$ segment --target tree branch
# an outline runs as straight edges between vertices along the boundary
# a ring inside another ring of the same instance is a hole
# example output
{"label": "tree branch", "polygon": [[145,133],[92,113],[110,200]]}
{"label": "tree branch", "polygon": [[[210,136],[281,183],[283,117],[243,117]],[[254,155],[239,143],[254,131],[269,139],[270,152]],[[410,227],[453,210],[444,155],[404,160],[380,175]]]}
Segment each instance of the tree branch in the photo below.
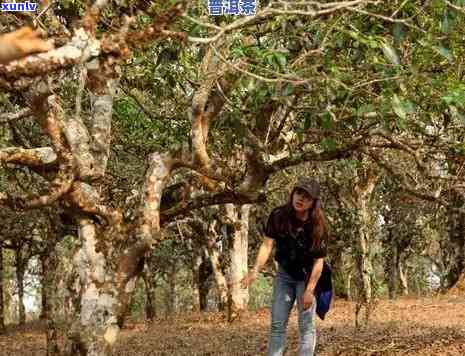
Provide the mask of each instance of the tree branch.
{"label": "tree branch", "polygon": [[217,79],[221,77],[224,73],[222,73],[223,69],[219,65],[218,59],[213,56],[212,50],[210,47],[206,53],[201,66],[201,74],[205,77],[201,85],[195,93],[192,100],[192,130],[191,134],[192,140],[192,144],[193,162],[199,164],[200,166],[208,168],[210,164],[210,159],[207,152],[206,145],[208,137],[209,126],[210,122],[209,121],[210,117],[205,114],[208,99]]}
{"label": "tree branch", "polygon": [[292,109],[295,105],[296,104],[298,99],[298,95],[294,95],[289,105],[281,108],[283,110],[285,110],[279,123],[277,128],[275,130],[271,131],[271,135],[270,138],[266,140],[267,142],[272,143],[279,137],[287,121],[288,117],[292,115]]}
{"label": "tree branch", "polygon": [[46,147],[30,149],[26,149],[18,147],[8,147],[0,149],[0,161],[7,163],[11,163],[35,167],[39,167],[52,164],[56,162],[57,158],[56,154],[51,147]]}
{"label": "tree branch", "polygon": [[90,132],[92,139],[92,143],[91,150],[94,161],[93,171],[92,173],[93,177],[100,177],[104,175],[106,170],[108,159],[110,154],[111,132],[113,101],[116,89],[118,83],[118,79],[106,79],[106,82],[100,82],[99,88],[93,88],[91,96],[91,103],[92,111]]}
{"label": "tree branch", "polygon": [[408,181],[406,176],[400,172],[396,172],[394,168],[385,161],[376,153],[371,150],[363,150],[363,152],[373,159],[379,166],[383,168],[394,178],[399,182],[404,190],[409,193],[421,199],[433,202],[438,202],[446,206],[445,201],[444,201],[437,196],[425,192],[421,192],[414,188]]}
{"label": "tree branch", "polygon": [[9,81],[14,81],[24,76],[31,77],[38,76],[75,65],[75,64],[88,61],[90,58],[98,56],[101,52],[101,46],[98,40],[90,38],[82,28],[77,30],[70,43],[62,47],[50,51],[11,62],[6,65],[0,65],[0,78],[2,77]]}
{"label": "tree branch", "polygon": [[120,210],[108,207],[100,203],[100,197],[98,193],[91,185],[81,182],[75,182],[67,195],[68,201],[75,207],[86,213],[98,215],[104,217],[116,230],[122,224],[123,216]]}
{"label": "tree branch", "polygon": [[229,203],[242,204],[247,204],[258,203],[266,201],[266,195],[263,193],[255,194],[241,193],[233,191],[224,191],[212,194],[205,194],[198,196],[187,202],[171,209],[161,211],[160,218],[161,224],[165,224],[167,222],[172,220],[176,217],[184,216],[194,210],[209,206]]}
{"label": "tree branch", "polygon": [[63,125],[60,121],[60,113],[62,110],[56,101],[56,97],[52,95],[48,99],[49,112],[45,120],[41,123],[51,140],[54,149],[57,156],[58,166],[58,173],[51,183],[48,189],[48,193],[40,196],[29,196],[11,197],[7,194],[0,194],[0,201],[14,209],[29,208],[36,208],[51,204],[68,192],[75,178],[71,154],[64,144],[62,137],[62,129]]}
{"label": "tree branch", "polygon": [[445,3],[450,7],[462,13],[463,14],[465,14],[465,8],[463,7],[458,6],[453,4],[449,1],[445,0]]}
{"label": "tree branch", "polygon": [[164,154],[154,153],[149,156],[148,161],[149,165],[145,177],[145,182],[142,188],[141,197],[141,220],[137,234],[139,242],[145,245],[147,250],[151,248],[160,241],[160,210],[162,194],[164,188],[170,178],[173,167],[173,157],[168,153]]}
{"label": "tree branch", "polygon": [[[287,3],[288,7],[293,6],[291,5],[300,6],[305,5],[313,7],[315,9],[304,11],[306,10],[276,9],[269,6],[262,10],[260,10],[254,15],[241,18],[220,29],[215,36],[205,38],[191,37],[187,37],[188,41],[195,43],[210,44],[215,42],[228,33],[238,29],[254,25],[262,21],[276,16],[289,15],[296,15],[310,17],[316,17],[326,15],[337,11],[346,9],[350,7],[361,6],[365,6],[369,4],[376,4],[380,1],[360,0],[354,0],[350,1],[346,1],[326,3],[315,2],[295,3],[297,4]],[[205,27],[211,27],[210,25]]]}
{"label": "tree branch", "polygon": [[80,117],[72,117],[64,119],[64,113],[60,110],[60,114],[66,123],[64,127],[64,132],[70,148],[76,166],[77,172],[79,177],[85,179],[93,175],[94,158],[90,151],[90,136],[87,128]]}
{"label": "tree branch", "polygon": [[315,152],[305,152],[300,155],[293,157],[288,157],[280,159],[274,162],[268,166],[267,170],[272,174],[289,167],[293,166],[309,161],[327,161],[339,159],[343,158],[347,158],[352,152],[358,150],[362,146],[365,136],[357,138],[353,141],[341,148],[330,151],[324,151],[319,153]]}
{"label": "tree branch", "polygon": [[0,124],[6,123],[22,119],[32,115],[33,114],[30,108],[25,108],[15,113],[8,113],[0,114]]}
{"label": "tree branch", "polygon": [[[437,175],[433,175],[429,173],[431,171],[431,167],[425,164],[420,156],[419,149],[425,146],[422,142],[414,144],[416,149],[410,147],[410,145],[403,142],[398,138],[394,137],[385,130],[381,129],[376,129],[372,131],[372,135],[377,135],[385,139],[391,143],[384,146],[395,149],[400,150],[407,153],[412,156],[417,166],[423,175],[430,179],[451,180],[459,180],[460,178],[456,176]],[[372,147],[372,145],[369,146]]]}
{"label": "tree branch", "polygon": [[141,31],[129,32],[125,26],[119,33],[102,36],[101,40],[95,39],[95,27],[99,17],[101,6],[108,0],[97,0],[91,10],[84,19],[84,28],[77,29],[70,42],[64,46],[41,54],[29,56],[23,59],[10,62],[8,65],[0,65],[0,86],[10,90],[19,89],[30,84],[23,77],[36,77],[73,66],[79,63],[84,63],[96,57],[111,57],[111,61],[126,58],[130,53],[129,47],[138,47],[157,38],[174,37],[184,39],[186,34],[166,32],[165,27],[181,15],[179,4],[156,16],[152,24]]}

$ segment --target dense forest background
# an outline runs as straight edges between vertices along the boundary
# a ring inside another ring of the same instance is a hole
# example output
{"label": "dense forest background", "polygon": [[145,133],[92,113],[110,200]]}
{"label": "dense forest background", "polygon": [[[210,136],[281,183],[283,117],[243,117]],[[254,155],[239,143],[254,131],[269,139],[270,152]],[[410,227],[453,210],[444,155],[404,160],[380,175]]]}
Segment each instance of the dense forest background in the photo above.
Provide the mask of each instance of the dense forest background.
{"label": "dense forest background", "polygon": [[[257,340],[266,338],[265,308],[269,305],[274,266],[271,262],[250,291],[239,283],[254,260],[268,214],[273,208],[286,202],[295,181],[305,175],[319,180],[330,233],[328,261],[333,268],[335,293],[334,320],[357,330],[370,330],[400,296],[419,298],[414,306],[436,305],[421,299],[458,296],[448,309],[457,319],[465,291],[465,80],[465,0],[436,0],[258,1],[256,14],[249,16],[208,16],[208,0],[182,1],[116,0],[112,1],[50,0],[40,2],[37,12],[1,12],[0,33],[8,34],[27,25],[55,44],[36,55],[30,40],[14,37],[4,41],[23,57],[0,65],[0,296],[0,333],[12,333],[31,320],[39,319],[44,337],[42,355],[109,355],[116,351],[128,325],[145,321],[159,341],[173,334],[189,337],[160,319],[198,315],[197,324],[186,318],[189,330],[220,320],[233,332],[247,332],[253,340],[253,319],[262,320],[263,333]],[[359,349],[348,347],[344,337],[335,338],[340,353],[390,354],[396,347],[376,347],[377,339],[365,333]],[[235,354],[258,354],[263,345],[244,345],[240,336],[234,346]],[[463,343],[464,335],[455,329],[430,335]],[[136,355],[143,341],[127,352]],[[441,312],[430,318],[445,318]]]}

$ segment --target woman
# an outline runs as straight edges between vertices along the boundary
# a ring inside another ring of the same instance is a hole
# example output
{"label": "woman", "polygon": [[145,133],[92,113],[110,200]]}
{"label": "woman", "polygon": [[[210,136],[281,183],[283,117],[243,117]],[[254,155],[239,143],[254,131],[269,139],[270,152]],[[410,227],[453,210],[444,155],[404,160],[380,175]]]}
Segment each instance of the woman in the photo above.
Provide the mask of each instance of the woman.
{"label": "woman", "polygon": [[299,355],[313,355],[316,343],[316,334],[314,320],[316,305],[314,292],[323,269],[324,259],[327,253],[326,248],[326,242],[327,230],[319,199],[320,189],[318,183],[314,179],[303,178],[297,183],[291,193],[289,203],[273,210],[270,215],[264,232],[265,238],[259,249],[255,265],[244,280],[245,285],[251,285],[255,280],[258,273],[266,263],[271,253],[274,244],[276,244],[275,260],[280,264],[274,283],[271,316],[271,325],[269,338],[268,355],[273,356],[282,355],[285,347],[286,330],[290,312],[297,299],[300,340]]}

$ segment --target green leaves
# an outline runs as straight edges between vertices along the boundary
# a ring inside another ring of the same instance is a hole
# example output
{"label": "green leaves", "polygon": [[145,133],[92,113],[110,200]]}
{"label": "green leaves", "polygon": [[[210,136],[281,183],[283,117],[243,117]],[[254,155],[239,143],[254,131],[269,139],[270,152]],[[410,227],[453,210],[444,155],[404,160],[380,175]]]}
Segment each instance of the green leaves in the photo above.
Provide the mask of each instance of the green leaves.
{"label": "green leaves", "polygon": [[399,43],[403,41],[406,37],[406,33],[405,32],[402,24],[396,23],[395,23],[393,27],[393,35],[396,42]]}
{"label": "green leaves", "polygon": [[305,112],[304,114],[303,121],[303,129],[306,130],[313,126],[314,120],[313,115],[310,113],[309,112]]}
{"label": "green leaves", "polygon": [[333,127],[333,120],[332,116],[330,112],[326,112],[322,115],[321,124],[322,128],[326,130],[331,130]]}
{"label": "green leaves", "polygon": [[440,98],[448,105],[454,105],[461,108],[465,108],[465,84],[461,83],[451,87],[446,94]]}
{"label": "green leaves", "polygon": [[398,127],[403,130],[407,130],[407,119],[409,115],[415,113],[416,109],[415,105],[411,102],[409,100],[401,99],[395,93],[391,101],[392,108],[395,113],[398,117],[396,121]]}
{"label": "green leaves", "polygon": [[320,145],[323,150],[328,151],[334,151],[337,147],[337,142],[332,138],[324,138],[320,141]]}
{"label": "green leaves", "polygon": [[441,45],[437,46],[434,46],[432,47],[434,51],[440,55],[445,58],[449,61],[453,61],[453,56],[450,50]]}
{"label": "green leaves", "polygon": [[420,40],[418,43],[424,47],[430,49],[435,53],[446,59],[450,62],[454,61],[454,57],[450,49],[446,48],[445,46],[437,41],[427,40]]}
{"label": "green leaves", "polygon": [[382,50],[384,55],[389,62],[395,65],[399,65],[401,64],[400,59],[397,53],[393,47],[387,43],[388,42],[383,41],[380,46]]}
{"label": "green leaves", "polygon": [[289,83],[286,83],[283,89],[282,94],[284,96],[288,96],[292,94],[293,94],[295,89],[293,84]]}
{"label": "green leaves", "polygon": [[366,116],[372,116],[376,115],[376,110],[373,104],[362,104],[356,111],[356,115],[361,117]]}
{"label": "green leaves", "polygon": [[[352,38],[356,40],[356,47],[358,47],[358,44],[362,44],[366,46],[371,49],[381,49],[383,53],[386,60],[391,64],[397,66],[401,65],[401,61],[399,56],[396,50],[389,42],[388,38],[380,36],[374,35],[368,35],[355,31],[348,31],[348,33]],[[395,29],[395,36],[396,41],[401,38],[403,39],[405,35],[402,30],[400,26]]]}
{"label": "green leaves", "polygon": [[446,11],[446,13],[442,21],[441,22],[441,31],[445,33],[449,33],[451,25],[450,22],[449,17]]}
{"label": "green leaves", "polygon": [[406,119],[409,114],[413,114],[415,111],[415,105],[411,102],[408,100],[403,100],[398,97],[395,93],[392,99],[392,106],[393,110],[398,117],[402,119]]}
{"label": "green leaves", "polygon": [[264,54],[264,59],[265,63],[266,63],[278,70],[284,71],[286,67],[287,63],[287,58],[285,53],[280,51],[270,51]]}

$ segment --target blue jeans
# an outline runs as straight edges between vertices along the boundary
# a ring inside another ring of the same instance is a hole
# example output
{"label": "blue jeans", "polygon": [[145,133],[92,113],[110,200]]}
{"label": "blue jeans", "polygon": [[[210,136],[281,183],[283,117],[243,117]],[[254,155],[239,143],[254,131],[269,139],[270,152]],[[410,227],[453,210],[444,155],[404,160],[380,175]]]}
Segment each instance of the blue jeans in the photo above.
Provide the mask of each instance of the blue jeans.
{"label": "blue jeans", "polygon": [[286,330],[290,312],[297,298],[299,333],[300,335],[299,356],[313,356],[316,343],[316,333],[314,321],[316,306],[316,300],[308,310],[303,310],[303,304],[302,299],[306,286],[304,281],[298,281],[294,279],[280,267],[279,268],[274,283],[271,317],[271,324],[268,349],[268,356],[278,356],[283,355],[286,338]]}

